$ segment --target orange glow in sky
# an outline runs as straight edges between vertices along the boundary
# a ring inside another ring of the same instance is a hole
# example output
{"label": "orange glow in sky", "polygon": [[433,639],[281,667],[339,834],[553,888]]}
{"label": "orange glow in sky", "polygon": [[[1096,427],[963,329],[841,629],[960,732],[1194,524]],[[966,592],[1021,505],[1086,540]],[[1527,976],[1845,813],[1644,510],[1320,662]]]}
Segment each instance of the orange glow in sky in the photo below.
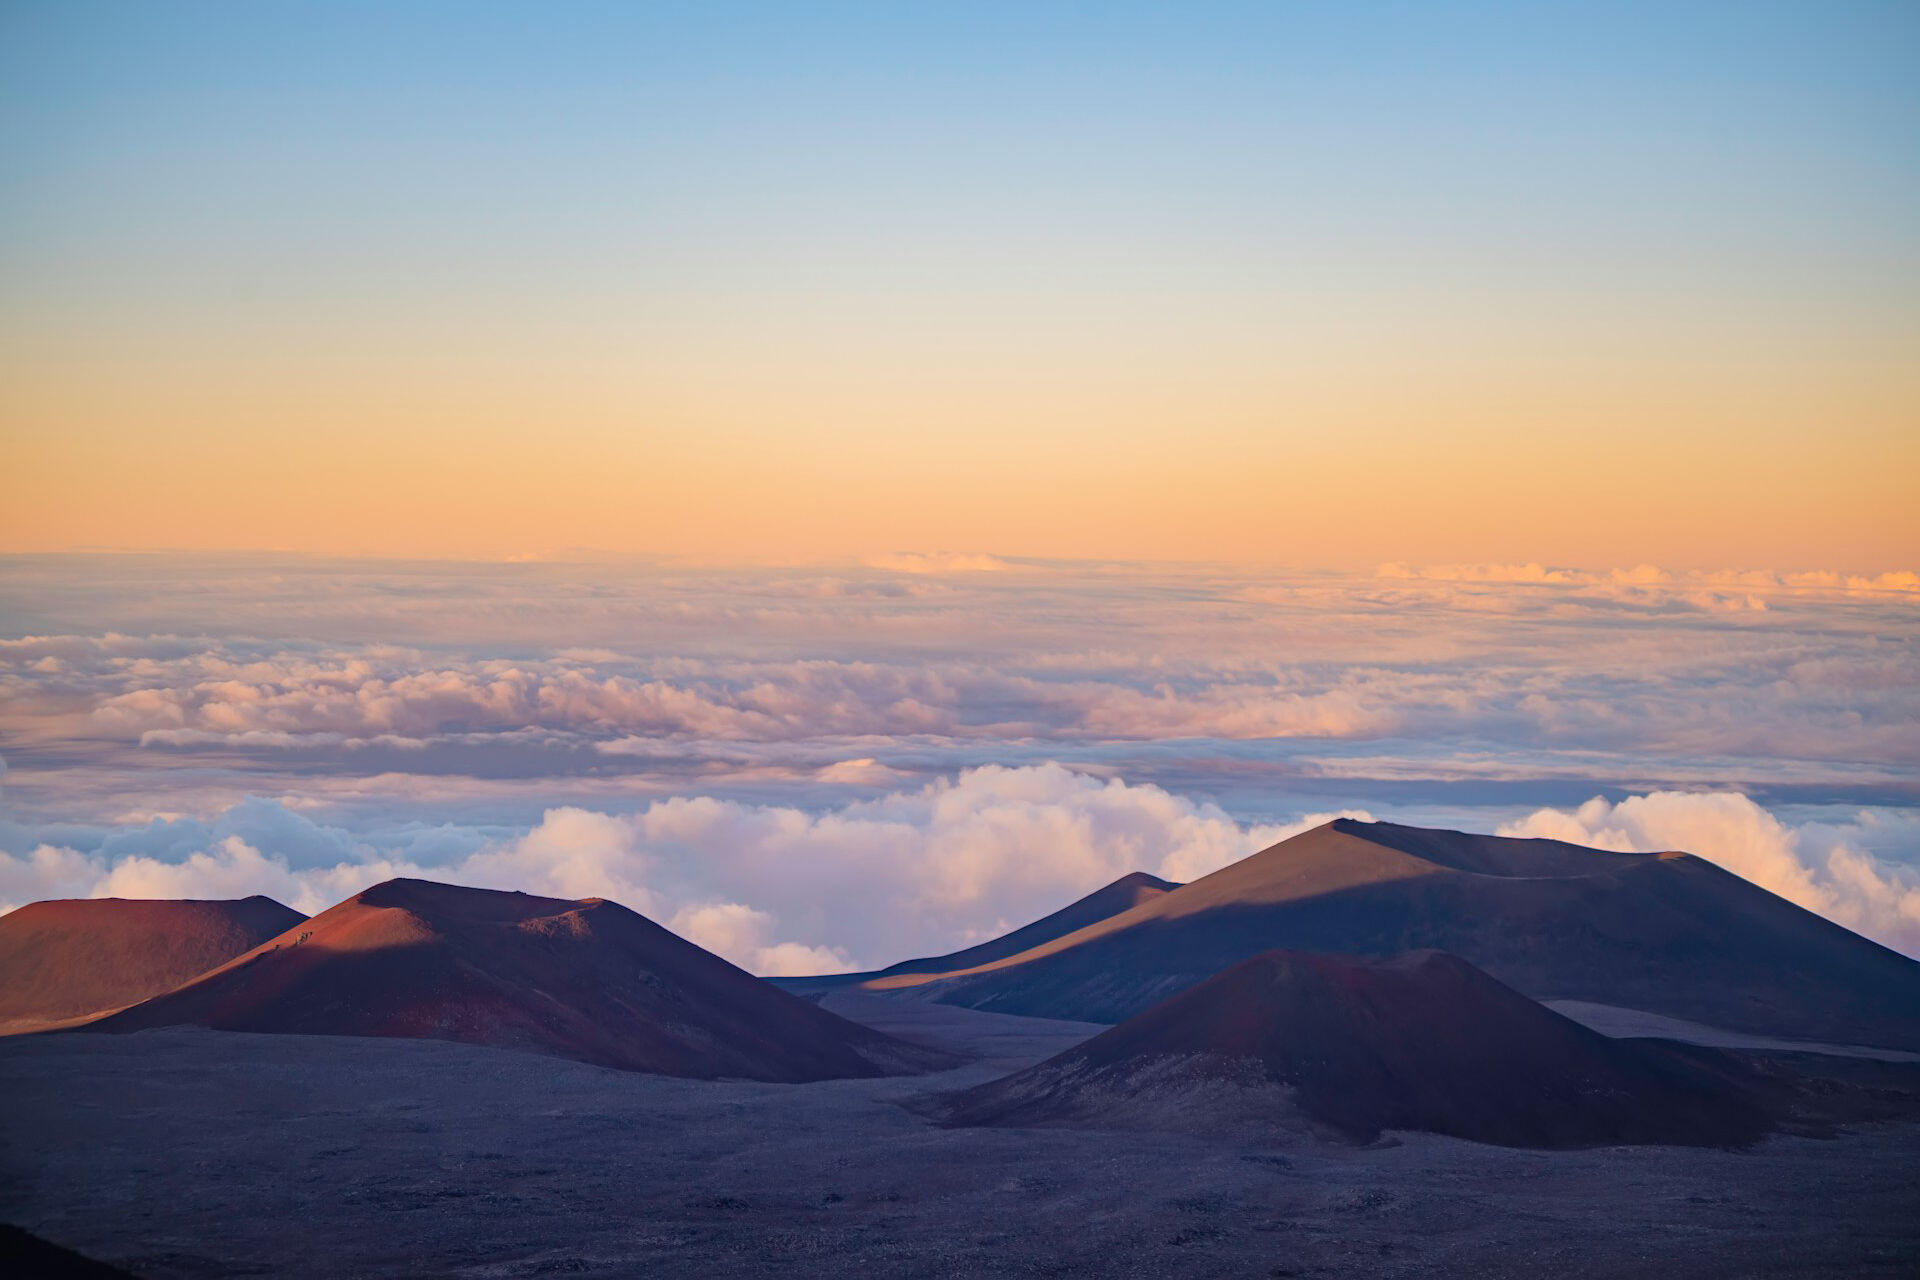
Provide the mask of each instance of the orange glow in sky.
{"label": "orange glow in sky", "polygon": [[574,549],[771,561],[938,549],[1025,556],[1368,566],[1385,560],[1905,569],[1920,560],[1920,195],[1911,14],[1873,6],[1688,24],[1636,6],[1549,23],[1460,5],[1446,22],[1229,4],[1182,16],[1123,7],[1096,33],[1007,11],[891,14],[839,32],[760,10],[725,21],[688,12],[459,15],[426,3],[384,20],[378,40],[290,13],[72,21],[54,5],[11,19],[0,92],[13,171],[0,207],[0,550],[215,548],[491,558]]}

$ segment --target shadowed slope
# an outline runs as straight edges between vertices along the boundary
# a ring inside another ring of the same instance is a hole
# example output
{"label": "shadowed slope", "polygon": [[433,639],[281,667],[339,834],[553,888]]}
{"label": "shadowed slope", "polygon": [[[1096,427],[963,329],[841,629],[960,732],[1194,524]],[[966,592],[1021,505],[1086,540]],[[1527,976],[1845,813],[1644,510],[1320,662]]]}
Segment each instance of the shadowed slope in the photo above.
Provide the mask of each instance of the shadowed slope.
{"label": "shadowed slope", "polygon": [[1020,953],[1152,901],[1181,886],[1143,872],[1133,872],[1047,916],[997,938],[945,956],[904,961],[877,972],[876,976],[906,973],[941,972],[980,965]]}
{"label": "shadowed slope", "polygon": [[1509,1146],[1560,1148],[1621,1143],[1741,1145],[1767,1131],[1765,1116],[1728,1077],[1738,1066],[1707,1051],[1683,1051],[1656,1041],[1613,1041],[1546,1009],[1451,955],[1425,951],[1388,961],[1359,961],[1275,950],[1249,960],[1036,1067],[953,1096],[947,1123],[1019,1126],[1131,1124],[1199,1128],[1267,1122],[1285,1126],[1309,1123],[1362,1142],[1390,1129],[1416,1129]]}
{"label": "shadowed slope", "polygon": [[840,1018],[763,982],[616,903],[595,899],[576,902],[410,880],[395,880],[370,888],[193,982],[85,1028],[116,1032],[182,1024],[237,1031],[433,1038],[534,1051],[613,1067],[689,1077],[799,1081],[900,1073],[930,1064],[939,1057]]}
{"label": "shadowed slope", "polygon": [[807,976],[771,979],[784,989],[809,993],[849,986],[901,974],[943,973],[982,965],[1026,951],[1146,903],[1181,886],[1143,872],[1132,872],[1040,919],[991,940],[946,955],[908,960],[877,970],[858,973]]}
{"label": "shadowed slope", "polygon": [[245,952],[306,918],[270,898],[256,896],[244,899],[207,901],[102,899],[56,900],[31,903],[0,918],[0,1032],[26,1031],[119,1008],[169,990]]}
{"label": "shadowed slope", "polygon": [[1757,1034],[1920,1049],[1920,964],[1845,930],[1695,856],[1604,852],[1554,841],[1505,839],[1341,819],[1309,831],[1130,910],[1009,957],[942,973],[887,975],[863,984],[878,991],[924,987],[923,995],[956,1004],[1040,1016],[1116,1023],[1242,960],[1275,948],[1379,957],[1426,947],[1453,952],[1535,999],[1574,999],[1645,1010]]}

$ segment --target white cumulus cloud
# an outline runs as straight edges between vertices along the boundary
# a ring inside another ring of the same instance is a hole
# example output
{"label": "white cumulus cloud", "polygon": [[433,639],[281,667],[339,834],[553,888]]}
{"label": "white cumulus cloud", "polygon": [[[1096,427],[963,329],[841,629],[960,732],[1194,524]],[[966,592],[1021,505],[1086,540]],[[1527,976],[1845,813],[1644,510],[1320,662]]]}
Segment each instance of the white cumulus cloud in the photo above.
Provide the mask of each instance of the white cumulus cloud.
{"label": "white cumulus cloud", "polygon": [[1335,814],[1312,814],[1290,824],[1242,824],[1216,806],[1162,790],[1045,765],[969,769],[950,779],[821,812],[706,797],[674,797],[618,814],[569,806],[550,808],[532,828],[507,836],[437,828],[399,841],[358,840],[271,801],[247,798],[210,823],[158,821],[113,833],[88,852],[45,842],[20,855],[0,855],[0,905],[58,896],[235,897],[261,892],[310,913],[388,877],[415,876],[565,898],[602,897],[623,902],[750,970],[789,974],[871,966],[955,948],[1015,928],[1133,870],[1182,881],[1197,878]]}
{"label": "white cumulus cloud", "polygon": [[1678,850],[1697,854],[1784,898],[1895,949],[1920,956],[1920,879],[1903,869],[1886,866],[1831,827],[1813,824],[1797,827],[1786,824],[1745,795],[1728,792],[1701,793],[1658,791],[1612,803],[1598,797],[1573,810],[1543,809],[1501,828],[1501,834],[1552,838],[1608,849],[1644,852]]}

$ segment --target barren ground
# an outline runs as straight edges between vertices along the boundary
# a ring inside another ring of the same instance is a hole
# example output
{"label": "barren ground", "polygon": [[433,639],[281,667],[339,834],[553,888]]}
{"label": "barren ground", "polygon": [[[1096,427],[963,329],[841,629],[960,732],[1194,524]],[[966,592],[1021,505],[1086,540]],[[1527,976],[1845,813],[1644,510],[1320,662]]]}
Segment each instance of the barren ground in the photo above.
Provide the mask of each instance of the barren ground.
{"label": "barren ground", "polygon": [[1864,1127],[1832,1141],[1776,1137],[1745,1153],[1645,1147],[1542,1154],[1408,1134],[1368,1149],[1139,1133],[937,1129],[897,1102],[982,1082],[1057,1052],[1099,1028],[844,993],[827,1006],[886,1030],[986,1056],[940,1076],[785,1085],[683,1082],[523,1054],[431,1042],[172,1031],[0,1039],[0,1218],[144,1276],[879,1276],[1910,1276],[1920,1273],[1920,1125]]}

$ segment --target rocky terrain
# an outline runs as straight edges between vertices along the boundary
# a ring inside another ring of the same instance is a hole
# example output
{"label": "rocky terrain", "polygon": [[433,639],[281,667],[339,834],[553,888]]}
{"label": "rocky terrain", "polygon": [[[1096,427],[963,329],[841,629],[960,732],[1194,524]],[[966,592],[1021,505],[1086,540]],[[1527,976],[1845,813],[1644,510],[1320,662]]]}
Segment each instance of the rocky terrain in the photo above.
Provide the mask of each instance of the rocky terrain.
{"label": "rocky terrain", "polygon": [[1772,1136],[1743,1151],[1654,1145],[1532,1152],[1422,1134],[1392,1134],[1371,1146],[1301,1137],[1063,1129],[944,1128],[917,1110],[924,1098],[984,1084],[1059,1053],[1102,1029],[845,993],[825,1004],[882,1032],[981,1057],[940,1074],[785,1085],[676,1079],[437,1041],[165,1031],[137,1035],[21,1037],[0,1044],[0,1218],[150,1280],[259,1275],[319,1280],[351,1274],[489,1278],[558,1275],[1017,1277],[1609,1277],[1911,1277],[1920,1250],[1920,1126],[1862,1122],[1831,1138]]}

